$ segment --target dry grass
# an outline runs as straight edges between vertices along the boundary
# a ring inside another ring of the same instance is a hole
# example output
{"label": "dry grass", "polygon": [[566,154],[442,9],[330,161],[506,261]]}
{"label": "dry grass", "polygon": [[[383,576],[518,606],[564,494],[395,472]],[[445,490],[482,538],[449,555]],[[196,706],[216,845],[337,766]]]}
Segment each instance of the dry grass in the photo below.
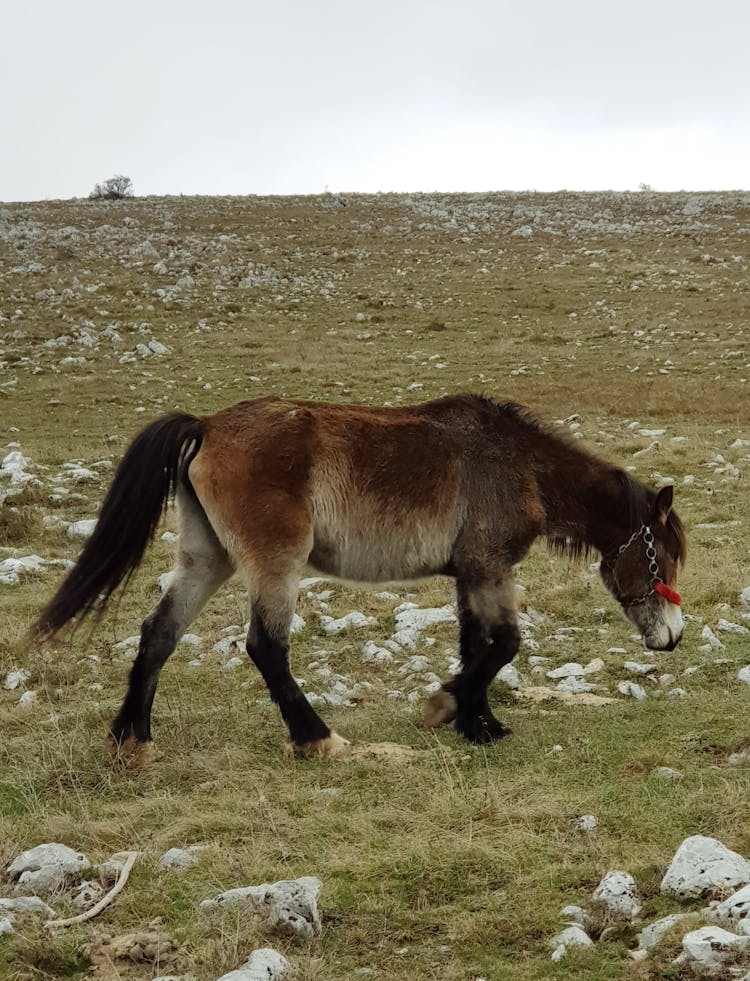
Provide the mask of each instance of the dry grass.
{"label": "dry grass", "polygon": [[[356,706],[322,710],[332,726],[357,743],[392,740],[420,751],[400,763],[364,758],[347,763],[293,760],[285,746],[280,721],[251,668],[224,673],[217,654],[192,669],[193,650],[181,647],[164,670],[155,708],[155,735],[164,757],[146,774],[114,770],[105,751],[104,732],[122,694],[129,664],[112,646],[134,632],[157,596],[156,576],[170,566],[172,546],[158,539],[117,613],[52,650],[20,654],[13,645],[60,576],[56,568],[0,589],[0,678],[22,658],[39,701],[25,712],[17,706],[19,691],[0,691],[0,859],[41,841],[62,840],[98,860],[127,847],[144,852],[130,884],[97,927],[124,933],[160,918],[181,949],[177,970],[206,981],[236,966],[256,946],[273,943],[290,955],[299,979],[630,978],[626,932],[552,965],[548,947],[566,903],[584,901],[607,870],[626,867],[640,882],[647,917],[675,910],[658,892],[661,875],[682,837],[702,831],[750,854],[745,817],[750,777],[726,758],[748,731],[749,692],[735,677],[747,658],[746,638],[723,633],[726,649],[714,656],[699,652],[701,624],[739,619],[738,591],[747,584],[748,499],[742,488],[749,449],[731,447],[747,430],[747,324],[750,197],[738,195],[523,195],[382,197],[347,199],[154,199],[5,206],[0,212],[0,435],[18,444],[43,484],[1,505],[0,556],[74,557],[77,545],[41,518],[54,514],[69,521],[94,515],[108,478],[59,485],[63,463],[115,460],[142,422],[174,406],[200,413],[260,393],[392,404],[468,389],[526,402],[544,418],[579,423],[586,443],[648,481],[675,479],[677,506],[688,527],[691,557],[681,588],[692,622],[679,650],[659,657],[659,671],[673,673],[689,697],[669,701],[654,684],[647,700],[598,708],[519,704],[498,684],[492,697],[514,734],[493,748],[471,748],[450,731],[429,734],[421,726],[422,703],[386,695],[399,679],[360,660],[361,642],[392,634],[391,608],[365,589],[336,584],[330,603],[334,616],[355,608],[378,618],[377,628],[331,640],[318,629],[315,597],[299,601],[308,625],[294,641],[295,672],[315,688],[317,652],[326,647],[333,670],[373,686]],[[530,605],[543,613],[539,652],[559,663],[602,656],[609,693],[626,673],[613,645],[639,661],[642,650],[587,566],[569,566],[537,547],[519,572]],[[196,910],[199,900],[227,888],[307,874],[322,878],[323,935],[308,951],[262,935],[247,917],[208,918]],[[50,939],[26,923],[16,937],[0,939],[0,976],[15,980],[87,976],[94,926]],[[225,626],[246,620],[241,587],[235,581],[215,598],[193,628],[208,652]],[[158,856],[169,846],[208,843],[196,867],[182,875],[157,871]],[[450,625],[439,626],[428,654],[441,674],[456,641]],[[408,585],[419,605],[440,605],[451,598],[447,581]],[[154,337],[171,348],[169,356],[121,362],[123,354]],[[683,781],[659,781],[650,774],[658,764],[683,770]],[[600,819],[594,834],[576,832],[573,819],[586,812]],[[125,964],[122,978],[152,978],[153,970]],[[553,639],[559,625],[583,628],[570,642]],[[652,977],[667,970],[668,953],[655,959]],[[717,473],[716,453],[738,469]],[[97,333],[94,348],[79,339],[86,328]],[[249,269],[262,284],[240,287]],[[530,238],[511,235],[524,224],[534,228]],[[114,324],[122,343],[100,336]],[[62,334],[72,339],[63,347],[45,345]],[[185,272],[194,282],[169,292]],[[149,240],[159,257],[138,253]],[[518,669],[531,679],[524,651]]]}

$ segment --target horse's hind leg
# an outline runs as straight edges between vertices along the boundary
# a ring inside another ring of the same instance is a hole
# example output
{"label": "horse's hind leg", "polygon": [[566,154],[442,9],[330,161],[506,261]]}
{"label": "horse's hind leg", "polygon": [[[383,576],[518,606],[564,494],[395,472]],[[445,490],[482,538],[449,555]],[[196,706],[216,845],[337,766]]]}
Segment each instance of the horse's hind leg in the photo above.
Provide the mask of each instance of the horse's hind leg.
{"label": "horse's hind leg", "polygon": [[142,626],[138,653],[131,670],[128,690],[119,712],[111,726],[111,733],[117,750],[123,754],[141,756],[151,743],[151,711],[161,668],[174,650],[179,639],[213,594],[234,571],[225,551],[216,537],[200,505],[189,490],[182,489],[178,494],[179,555],[171,583],[161,600]]}
{"label": "horse's hind leg", "polygon": [[324,723],[307,700],[291,673],[289,658],[289,636],[298,591],[299,575],[298,571],[283,577],[266,578],[267,585],[251,597],[251,619],[247,642],[248,654],[258,668],[268,688],[272,699],[278,706],[285,722],[295,749],[304,755],[333,756],[340,754],[349,744]]}
{"label": "horse's hind leg", "polygon": [[483,743],[497,740],[509,732],[495,718],[490,708],[487,695],[488,686],[501,667],[512,660],[518,649],[520,640],[515,603],[515,592],[512,577],[509,573],[498,581],[469,586],[458,583],[461,671],[457,676],[444,683],[440,690],[429,700],[426,721],[429,726],[455,720],[456,730],[472,742]]}

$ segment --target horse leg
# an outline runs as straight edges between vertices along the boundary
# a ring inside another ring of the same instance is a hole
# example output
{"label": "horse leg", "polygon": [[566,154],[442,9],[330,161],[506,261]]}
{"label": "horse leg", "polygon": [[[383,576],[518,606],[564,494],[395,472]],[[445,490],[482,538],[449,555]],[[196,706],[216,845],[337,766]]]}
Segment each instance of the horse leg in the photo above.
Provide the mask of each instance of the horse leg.
{"label": "horse leg", "polygon": [[[484,643],[484,633],[478,620],[472,613],[468,604],[468,598],[462,586],[459,582],[457,586],[459,630],[459,649],[462,665],[466,668],[472,664],[476,652],[481,649]],[[456,698],[446,687],[453,678],[449,677],[443,685],[427,701],[424,724],[429,728],[435,728],[455,721],[457,706]]]}
{"label": "horse leg", "polygon": [[441,721],[455,720],[456,729],[471,742],[484,743],[495,741],[508,732],[492,714],[487,697],[488,686],[501,667],[512,660],[521,644],[515,605],[515,593],[512,576],[508,574],[499,581],[472,586],[459,585],[460,652],[462,668],[458,675],[444,683],[440,691],[432,697],[431,706],[434,717],[443,714]]}
{"label": "horse leg", "polygon": [[111,726],[111,733],[117,752],[129,756],[147,757],[151,746],[151,712],[160,670],[174,650],[179,639],[213,594],[232,574],[233,568],[225,551],[216,537],[200,505],[188,490],[182,489],[178,494],[179,554],[172,580],[164,596],[142,626],[138,653],[130,673],[128,690],[120,709]]}
{"label": "horse leg", "polygon": [[304,755],[332,757],[344,751],[349,743],[329,728],[316,713],[299,687],[290,670],[289,653],[289,635],[298,591],[299,575],[295,574],[276,581],[275,588],[268,589],[251,600],[251,619],[247,642],[248,654],[259,670],[267,686],[272,699],[278,706],[288,729],[294,749]]}

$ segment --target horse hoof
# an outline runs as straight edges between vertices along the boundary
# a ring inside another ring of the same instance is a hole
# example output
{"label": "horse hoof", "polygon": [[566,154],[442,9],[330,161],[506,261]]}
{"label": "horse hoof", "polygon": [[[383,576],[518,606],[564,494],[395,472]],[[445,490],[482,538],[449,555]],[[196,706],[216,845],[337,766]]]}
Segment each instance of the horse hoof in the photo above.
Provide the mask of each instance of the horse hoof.
{"label": "horse hoof", "polygon": [[154,745],[153,741],[140,741],[132,733],[123,740],[119,741],[113,738],[111,743],[112,755],[115,762],[123,765],[128,768],[137,769],[145,767],[157,760],[161,755]]}
{"label": "horse hoof", "polygon": [[431,696],[427,701],[425,712],[424,723],[427,728],[435,728],[449,723],[455,719],[457,710],[457,703],[455,697],[450,693],[441,688]]}
{"label": "horse hoof", "polygon": [[498,741],[511,732],[496,719],[492,716],[476,716],[456,722],[456,730],[470,742],[478,745],[487,744]]}
{"label": "horse hoof", "polygon": [[332,758],[342,756],[349,752],[351,746],[350,742],[334,732],[331,732],[329,736],[319,740],[313,741],[295,746],[295,752],[305,757]]}

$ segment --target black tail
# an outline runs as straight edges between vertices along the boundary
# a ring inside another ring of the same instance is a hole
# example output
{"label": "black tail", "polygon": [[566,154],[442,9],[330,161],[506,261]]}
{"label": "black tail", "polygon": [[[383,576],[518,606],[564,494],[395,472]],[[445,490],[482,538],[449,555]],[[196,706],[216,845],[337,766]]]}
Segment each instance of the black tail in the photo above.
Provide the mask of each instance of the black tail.
{"label": "black tail", "polygon": [[121,461],[102,505],[96,526],[75,565],[31,629],[30,637],[51,638],[75,616],[82,620],[94,609],[102,610],[118,586],[129,578],[139,564],[170,498],[174,496],[178,482],[200,447],[202,440],[202,422],[197,417],[183,413],[172,413],[154,421],[133,440]]}

